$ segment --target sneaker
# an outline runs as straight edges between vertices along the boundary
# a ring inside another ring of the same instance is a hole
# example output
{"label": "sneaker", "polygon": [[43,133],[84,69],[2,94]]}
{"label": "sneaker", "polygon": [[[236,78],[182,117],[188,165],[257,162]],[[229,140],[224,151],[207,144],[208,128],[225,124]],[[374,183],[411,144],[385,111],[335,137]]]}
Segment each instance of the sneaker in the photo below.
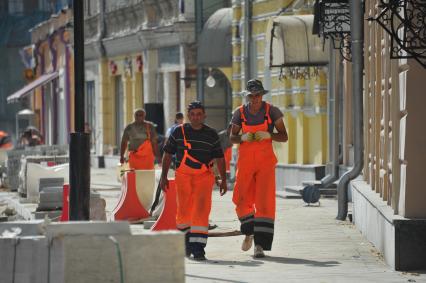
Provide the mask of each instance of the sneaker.
{"label": "sneaker", "polygon": [[257,258],[261,258],[265,257],[265,255],[263,249],[260,245],[256,245],[254,249],[254,257]]}
{"label": "sneaker", "polygon": [[205,256],[206,255],[201,254],[197,255],[194,254],[194,260],[199,261],[203,261],[207,260]]}
{"label": "sneaker", "polygon": [[252,247],[253,241],[253,235],[246,235],[243,241],[241,248],[243,251],[247,251]]}

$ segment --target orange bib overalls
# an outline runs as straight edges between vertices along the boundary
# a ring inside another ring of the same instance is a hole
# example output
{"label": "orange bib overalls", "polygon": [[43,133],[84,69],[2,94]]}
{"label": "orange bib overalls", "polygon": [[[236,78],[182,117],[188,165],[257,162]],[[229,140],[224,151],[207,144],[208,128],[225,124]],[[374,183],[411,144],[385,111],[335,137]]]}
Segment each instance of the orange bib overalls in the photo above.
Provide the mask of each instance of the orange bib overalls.
{"label": "orange bib overalls", "polygon": [[147,138],[138,148],[136,151],[131,151],[129,154],[129,166],[131,169],[140,170],[150,170],[154,169],[154,165],[155,157],[153,151],[150,134],[150,130],[147,124],[146,123],[146,128]]}
{"label": "orange bib overalls", "polygon": [[[233,201],[236,206],[236,212],[241,223],[241,232],[246,235],[250,235],[254,234],[254,241],[256,245],[261,245],[264,250],[271,250],[274,231],[275,207],[275,168],[277,160],[273,150],[271,138],[266,140],[249,142],[242,142],[239,147],[239,151],[237,164],[236,179],[233,195]],[[264,123],[257,125],[247,125],[247,120],[243,110],[243,106],[240,107],[240,111],[242,120],[242,133],[254,133],[258,131],[268,131],[268,125],[273,124],[269,115],[270,105],[265,102],[266,112]]]}
{"label": "orange bib overalls", "polygon": [[190,155],[188,151],[191,147],[185,136],[184,126],[181,125],[185,148],[183,157],[178,168],[176,170],[175,177],[175,181],[177,192],[177,214],[176,218],[177,228],[186,233],[186,248],[187,254],[204,255],[204,249],[207,243],[208,234],[209,218],[211,207],[211,202],[212,190],[214,182],[214,176],[209,166],[199,161]]}

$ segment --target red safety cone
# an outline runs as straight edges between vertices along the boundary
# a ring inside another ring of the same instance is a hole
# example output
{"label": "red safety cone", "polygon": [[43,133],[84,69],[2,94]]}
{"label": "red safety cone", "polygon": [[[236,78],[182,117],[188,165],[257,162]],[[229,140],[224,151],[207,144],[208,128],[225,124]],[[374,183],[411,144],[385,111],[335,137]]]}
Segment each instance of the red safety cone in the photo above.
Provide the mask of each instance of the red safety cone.
{"label": "red safety cone", "polygon": [[158,219],[152,227],[150,231],[172,230],[176,230],[176,216],[177,212],[176,191],[175,180],[170,178],[168,188],[165,192],[165,201],[163,209]]}
{"label": "red safety cone", "polygon": [[137,220],[149,217],[149,213],[143,206],[139,200],[136,190],[136,180],[134,171],[130,171],[125,173],[122,180],[122,193],[119,201],[117,205],[113,211],[113,216],[114,220]]}

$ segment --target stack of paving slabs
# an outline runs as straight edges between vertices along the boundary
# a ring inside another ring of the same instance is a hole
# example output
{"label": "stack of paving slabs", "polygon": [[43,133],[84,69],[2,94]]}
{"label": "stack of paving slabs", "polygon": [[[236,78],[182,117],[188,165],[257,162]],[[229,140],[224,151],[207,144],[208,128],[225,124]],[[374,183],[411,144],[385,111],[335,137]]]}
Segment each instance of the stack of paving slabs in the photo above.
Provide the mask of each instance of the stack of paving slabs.
{"label": "stack of paving slabs", "polygon": [[62,200],[64,178],[40,178],[39,183],[39,204],[37,210],[59,210],[62,206]]}
{"label": "stack of paving slabs", "polygon": [[0,223],[0,282],[4,283],[15,282],[29,283],[50,282],[174,282],[184,282],[184,235],[179,232],[144,232],[132,233],[128,222],[115,222],[85,221],[61,223],[50,223],[46,221],[37,220],[26,222],[14,222]]}

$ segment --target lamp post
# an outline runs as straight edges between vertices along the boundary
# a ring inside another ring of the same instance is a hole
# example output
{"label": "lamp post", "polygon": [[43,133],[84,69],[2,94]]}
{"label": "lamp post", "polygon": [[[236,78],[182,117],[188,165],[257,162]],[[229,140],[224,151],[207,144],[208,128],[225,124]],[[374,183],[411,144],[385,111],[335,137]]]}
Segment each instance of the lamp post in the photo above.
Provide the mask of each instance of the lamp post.
{"label": "lamp post", "polygon": [[75,94],[74,107],[75,111],[74,115],[75,119],[75,132],[70,134],[70,172],[69,176],[70,184],[70,220],[89,220],[90,216],[90,134],[84,132],[84,82],[84,15],[83,0],[73,0],[74,26],[74,73],[75,77],[74,84]]}

